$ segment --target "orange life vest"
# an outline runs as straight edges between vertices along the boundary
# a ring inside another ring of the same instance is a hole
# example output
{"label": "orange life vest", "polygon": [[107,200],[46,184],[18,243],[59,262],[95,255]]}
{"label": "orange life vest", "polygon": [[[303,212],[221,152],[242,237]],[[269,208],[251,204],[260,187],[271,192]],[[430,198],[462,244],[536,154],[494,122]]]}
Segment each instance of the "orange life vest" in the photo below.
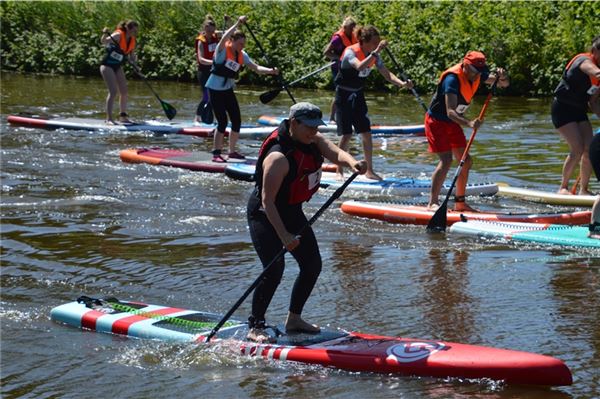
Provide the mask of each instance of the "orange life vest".
{"label": "orange life vest", "polygon": [[242,51],[238,51],[237,58],[232,47],[232,43],[231,41],[226,44],[226,57],[224,62],[220,64],[214,63],[210,72],[216,75],[227,78],[237,78],[244,65],[244,59]]}
{"label": "orange life vest", "polygon": [[[352,66],[344,68],[343,65],[340,65],[339,71],[335,79],[335,84],[355,89],[360,89],[364,86],[364,82],[370,73],[373,67],[376,63],[376,59],[374,57],[368,64],[367,68],[360,71],[357,70]],[[347,51],[353,51],[360,62],[365,61],[366,56],[358,42],[345,49],[340,58],[340,62],[343,58]]]}
{"label": "orange life vest", "polygon": [[129,41],[127,42],[126,36],[126,32],[125,31],[121,29],[117,29],[117,30],[120,34],[119,46],[122,52],[126,55],[132,52],[134,49],[136,45],[136,39],[134,36],[130,37]]}
{"label": "orange life vest", "polygon": [[352,34],[350,38],[345,34],[344,28],[340,28],[339,30],[332,35],[332,39],[336,36],[340,37],[345,47],[348,47],[359,42],[354,32]]}

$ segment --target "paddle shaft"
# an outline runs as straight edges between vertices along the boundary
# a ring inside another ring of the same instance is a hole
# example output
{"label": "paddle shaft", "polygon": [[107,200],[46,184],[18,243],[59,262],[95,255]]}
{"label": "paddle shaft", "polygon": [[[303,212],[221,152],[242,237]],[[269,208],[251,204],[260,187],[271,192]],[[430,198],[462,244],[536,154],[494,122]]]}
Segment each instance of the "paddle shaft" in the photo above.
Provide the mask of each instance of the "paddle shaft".
{"label": "paddle shaft", "polygon": [[[248,31],[251,35],[253,39],[256,43],[262,53],[263,57],[267,62],[269,64],[271,64],[266,54],[266,53],[261,44],[256,37],[247,22],[245,24]],[[281,76],[281,74],[278,74],[276,79],[278,80],[281,86],[287,93],[295,105],[296,101],[295,99],[287,87]]]}
{"label": "paddle shaft", "polygon": [[[430,220],[427,226],[427,231],[445,231],[447,218],[447,204],[461,172],[467,157],[468,157],[470,148],[476,135],[478,128],[474,128],[470,138],[464,151],[458,166],[456,170],[452,181],[442,205],[438,208]],[[493,94],[498,78],[496,78],[482,108],[478,117],[479,120],[483,121],[484,116]]]}
{"label": "paddle shaft", "polygon": [[[389,49],[385,47],[386,52],[394,64],[400,76],[403,80],[407,81],[408,79],[407,77]],[[414,87],[410,89],[410,90],[417,101],[422,107],[426,112],[428,109],[424,102],[419,95]]]}
{"label": "paddle shaft", "polygon": [[[264,267],[262,272],[233,306],[217,324],[205,338],[205,342],[209,342],[210,340],[219,330],[239,307],[249,295],[260,283],[269,270],[287,251],[287,250],[284,246],[268,265]],[[338,198],[339,198],[348,185],[355,179],[358,174],[356,171],[343,183],[321,207],[302,228],[299,232],[295,233],[300,236],[302,232],[312,225],[331,204]]]}
{"label": "paddle shaft", "polygon": [[[281,87],[265,92],[259,96],[260,101],[264,104],[268,103],[278,96],[281,91],[285,87]],[[332,66],[336,62],[332,62],[327,64],[308,74],[303,76],[288,84],[289,87],[303,80],[320,72],[328,67]]]}

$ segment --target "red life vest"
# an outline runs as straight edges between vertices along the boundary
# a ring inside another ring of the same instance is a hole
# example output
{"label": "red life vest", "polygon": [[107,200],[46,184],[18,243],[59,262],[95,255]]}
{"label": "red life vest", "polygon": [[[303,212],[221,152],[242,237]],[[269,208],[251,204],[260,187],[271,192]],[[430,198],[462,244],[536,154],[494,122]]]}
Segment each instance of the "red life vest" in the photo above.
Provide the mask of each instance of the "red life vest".
{"label": "red life vest", "polygon": [[345,34],[344,28],[341,28],[331,36],[334,40],[335,36],[339,36],[341,39],[345,47],[348,47],[356,43],[358,43],[358,40],[354,32],[352,34],[350,38]]}
{"label": "red life vest", "polygon": [[232,78],[236,79],[239,75],[239,73],[242,69],[244,64],[244,59],[243,54],[241,50],[237,53],[237,58],[234,51],[232,48],[232,43],[230,40],[226,45],[226,58],[224,63],[220,64],[214,63],[210,72],[216,75],[227,78]]}
{"label": "red life vest", "polygon": [[284,154],[289,164],[289,172],[285,177],[277,194],[276,199],[277,204],[286,205],[294,205],[309,201],[313,194],[318,192],[321,175],[321,166],[323,162],[323,158],[315,144],[305,145],[299,145],[290,137],[289,130],[289,121],[285,120],[263,143],[260,149],[255,172],[256,185],[260,194],[262,187],[263,170],[262,165],[264,160],[273,146],[280,145],[280,152]]}
{"label": "red life vest", "polygon": [[209,59],[213,59],[214,52],[218,43],[218,39],[215,33],[208,37],[207,38],[205,33],[203,32],[196,37],[195,42],[195,46],[198,65],[201,67],[206,67],[206,65],[201,64],[200,61],[201,54],[199,48],[199,42],[202,43],[203,49],[203,54],[204,54],[203,58]]}
{"label": "red life vest", "polygon": [[[376,59],[374,57],[368,64],[367,68],[360,71],[351,66],[344,68],[341,64],[338,74],[335,79],[335,84],[356,89],[361,89],[364,85],[366,79],[370,73],[373,67],[376,63]],[[367,57],[360,46],[360,43],[355,43],[345,49],[340,58],[340,62],[343,58],[347,51],[353,51],[360,63]]]}
{"label": "red life vest", "polygon": [[129,41],[127,43],[126,37],[126,33],[125,31],[121,29],[117,29],[117,30],[120,34],[119,46],[122,52],[126,55],[132,52],[134,49],[136,45],[136,39],[134,36],[130,37]]}

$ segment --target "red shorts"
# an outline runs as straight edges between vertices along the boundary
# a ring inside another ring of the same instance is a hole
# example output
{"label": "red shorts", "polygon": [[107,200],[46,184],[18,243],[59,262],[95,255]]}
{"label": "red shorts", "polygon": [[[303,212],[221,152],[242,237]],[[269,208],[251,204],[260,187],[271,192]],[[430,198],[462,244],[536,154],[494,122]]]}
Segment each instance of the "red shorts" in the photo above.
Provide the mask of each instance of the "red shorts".
{"label": "red shorts", "polygon": [[431,117],[428,113],[425,117],[425,134],[429,144],[428,151],[434,153],[448,152],[455,148],[466,148],[466,139],[461,126],[454,122],[441,121]]}

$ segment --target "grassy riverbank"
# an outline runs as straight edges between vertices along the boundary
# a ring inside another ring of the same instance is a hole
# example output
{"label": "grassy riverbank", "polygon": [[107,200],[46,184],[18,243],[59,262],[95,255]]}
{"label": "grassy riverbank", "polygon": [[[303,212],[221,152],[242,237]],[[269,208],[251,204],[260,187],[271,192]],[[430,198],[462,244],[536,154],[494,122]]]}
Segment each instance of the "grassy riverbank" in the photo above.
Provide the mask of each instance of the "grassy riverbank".
{"label": "grassy riverbank", "polygon": [[[587,50],[593,37],[598,34],[597,23],[600,18],[600,10],[595,1],[577,2],[482,1],[462,2],[357,2],[294,1],[284,2],[208,2],[202,1],[170,2],[137,1],[123,2],[40,2],[2,1],[0,5],[1,19],[1,48],[2,70],[82,75],[97,75],[99,62],[104,52],[99,42],[103,26],[114,27],[121,19],[134,19],[140,22],[139,47],[140,65],[147,76],[157,79],[195,81],[195,63],[193,42],[206,13],[211,13],[219,23],[225,14],[236,17],[244,14],[249,16],[249,24],[265,49],[270,61],[282,70],[286,79],[291,80],[327,63],[322,54],[323,49],[345,15],[352,15],[361,23],[374,24],[391,44],[390,48],[396,59],[424,93],[431,92],[441,71],[459,60],[468,50],[475,49],[485,52],[493,65],[506,66],[512,78],[512,86],[505,93],[531,96],[551,94],[565,65],[574,54]],[[244,72],[241,83],[272,84],[272,78]],[[303,82],[306,87],[322,87],[330,84],[330,73],[325,72],[314,79]],[[248,36],[247,51],[258,63],[267,64],[255,42]],[[384,80],[377,74],[371,78],[372,87],[385,88]],[[387,66],[394,72],[393,62],[386,58]]]}

